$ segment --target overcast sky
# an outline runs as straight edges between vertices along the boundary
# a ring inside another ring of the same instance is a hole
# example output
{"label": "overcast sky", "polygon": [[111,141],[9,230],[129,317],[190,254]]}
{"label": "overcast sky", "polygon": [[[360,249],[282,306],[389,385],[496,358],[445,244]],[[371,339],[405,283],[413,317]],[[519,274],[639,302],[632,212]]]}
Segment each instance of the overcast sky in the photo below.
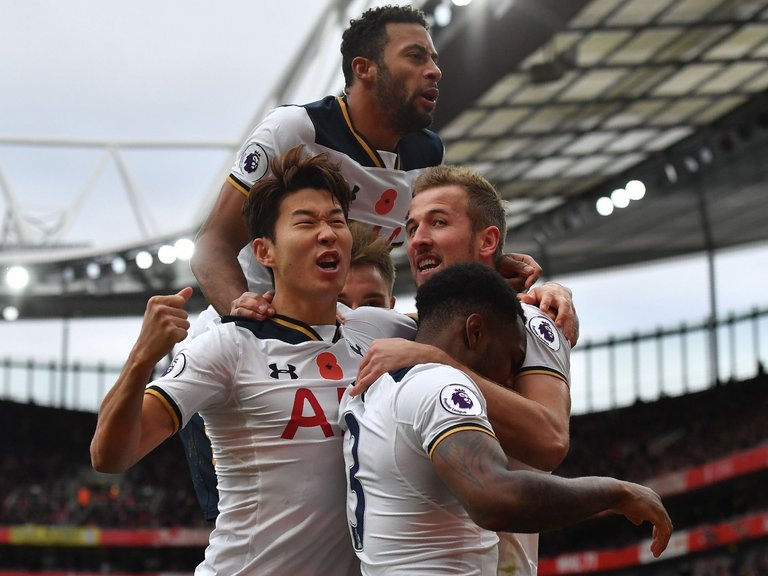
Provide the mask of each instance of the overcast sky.
{"label": "overcast sky", "polygon": [[[124,0],[0,0],[0,176],[29,218],[39,221],[40,234],[67,210],[95,172],[105,151],[87,148],[37,147],[2,144],[13,137],[37,138],[208,142],[238,145],[250,128],[261,102],[329,2],[318,0],[283,0],[279,2],[166,0],[135,2]],[[708,313],[709,297],[705,259],[700,255],[661,264],[559,278],[573,289],[581,320],[583,341],[612,334],[702,320]],[[220,180],[220,172],[232,161],[232,150],[214,148],[207,150],[161,150],[125,151],[123,156],[155,231],[186,229]],[[64,242],[88,242],[104,247],[139,238],[141,231],[114,161],[107,160]],[[723,313],[768,306],[768,249],[765,245],[720,255],[717,259],[718,309]],[[138,319],[71,322],[69,359],[122,361],[138,331]],[[61,322],[0,323],[1,356],[48,359],[61,357]],[[305,85],[299,102],[325,96]],[[337,56],[337,40],[327,56],[331,63]],[[412,310],[412,305],[403,297],[402,308]],[[6,200],[0,196],[0,207],[7,210]]]}

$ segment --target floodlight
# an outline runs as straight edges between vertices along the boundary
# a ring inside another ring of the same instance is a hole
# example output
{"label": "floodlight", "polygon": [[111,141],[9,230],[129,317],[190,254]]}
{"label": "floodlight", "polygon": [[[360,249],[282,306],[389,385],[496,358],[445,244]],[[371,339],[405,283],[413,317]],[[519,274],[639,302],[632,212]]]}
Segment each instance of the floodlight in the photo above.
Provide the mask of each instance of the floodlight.
{"label": "floodlight", "polygon": [[26,268],[19,266],[11,266],[6,273],[6,282],[11,289],[17,290],[21,290],[26,287],[29,282],[29,273]]}

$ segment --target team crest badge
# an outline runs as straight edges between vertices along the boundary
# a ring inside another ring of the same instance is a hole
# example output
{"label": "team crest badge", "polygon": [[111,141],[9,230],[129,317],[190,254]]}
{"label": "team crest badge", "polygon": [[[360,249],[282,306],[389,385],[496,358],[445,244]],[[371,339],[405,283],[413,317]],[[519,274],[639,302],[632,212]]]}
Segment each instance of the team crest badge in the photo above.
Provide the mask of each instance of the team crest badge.
{"label": "team crest badge", "polygon": [[548,317],[542,316],[535,316],[528,321],[527,325],[530,332],[541,341],[545,343],[548,347],[554,351],[559,350],[561,345],[559,333],[553,323]]}
{"label": "team crest badge", "polygon": [[440,393],[440,402],[444,409],[453,414],[460,415],[479,416],[482,412],[482,406],[479,399],[474,391],[465,386],[456,384],[445,386]]}
{"label": "team crest badge", "polygon": [[261,145],[256,143],[250,143],[242,155],[241,166],[242,171],[249,175],[251,180],[255,182],[262,178],[268,172],[269,161],[267,153]]}
{"label": "team crest badge", "polygon": [[162,375],[162,377],[166,377],[166,376],[174,378],[180,376],[184,370],[186,366],[186,358],[184,353],[180,352],[166,369]]}

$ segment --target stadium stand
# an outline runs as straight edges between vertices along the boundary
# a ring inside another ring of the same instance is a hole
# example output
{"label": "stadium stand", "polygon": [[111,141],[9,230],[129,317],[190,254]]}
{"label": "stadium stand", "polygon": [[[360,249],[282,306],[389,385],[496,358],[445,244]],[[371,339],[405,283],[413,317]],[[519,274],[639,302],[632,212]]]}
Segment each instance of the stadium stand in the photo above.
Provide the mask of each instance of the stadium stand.
{"label": "stadium stand", "polygon": [[[542,535],[540,574],[577,574],[597,572],[625,576],[648,574],[676,576],[733,576],[768,575],[768,418],[768,377],[762,374],[748,381],[733,382],[690,394],[572,418],[572,451],[557,473],[562,475],[607,474],[652,484],[664,497],[676,526],[676,537],[662,561],[646,565],[648,526],[637,528],[613,516],[600,517],[580,526]],[[88,448],[96,420],[94,414],[4,401],[0,403],[0,429],[10,448],[0,456],[0,576],[27,574],[18,570],[71,570],[150,575],[156,571],[189,571],[200,560],[209,529],[198,507],[179,440],[173,438],[127,473],[120,475],[97,474],[90,468]]]}
{"label": "stadium stand", "polygon": [[[661,563],[645,569],[615,574],[668,574],[727,575],[756,563],[748,558],[763,556],[757,552],[746,554],[751,549],[763,550],[768,532],[768,421],[764,416],[768,407],[768,379],[762,374],[750,381],[734,382],[696,393],[674,398],[664,398],[652,403],[639,403],[627,408],[577,417],[572,420],[570,453],[557,473],[566,476],[605,474],[650,484],[663,496],[676,528],[676,535]],[[540,574],[589,573],[650,562],[646,549],[647,527],[635,527],[614,516],[604,516],[582,525],[542,536]],[[676,568],[662,568],[677,556],[686,557]],[[706,555],[714,552],[713,561]]]}

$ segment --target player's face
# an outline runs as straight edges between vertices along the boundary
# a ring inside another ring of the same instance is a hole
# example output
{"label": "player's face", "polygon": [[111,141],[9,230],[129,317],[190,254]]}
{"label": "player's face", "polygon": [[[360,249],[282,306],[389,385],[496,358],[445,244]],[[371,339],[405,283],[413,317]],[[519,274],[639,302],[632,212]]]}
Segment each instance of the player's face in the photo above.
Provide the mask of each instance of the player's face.
{"label": "player's face", "polygon": [[331,295],[334,299],[342,289],[349,267],[352,240],[346,219],[340,206],[328,191],[311,188],[305,188],[289,194],[281,202],[279,215],[275,225],[275,241],[266,243],[270,250],[271,266],[275,276],[276,291],[281,290],[318,295]]}
{"label": "player's face", "polygon": [[395,298],[391,296],[388,284],[378,268],[372,264],[359,266],[355,266],[350,269],[342,291],[338,298],[340,302],[353,309],[363,306],[369,306],[385,308],[393,308]]}
{"label": "player's face", "polygon": [[414,281],[418,287],[438,271],[448,266],[470,261],[477,261],[491,266],[492,258],[483,255],[481,249],[483,232],[472,232],[472,225],[468,212],[468,199],[466,191],[458,185],[448,185],[425,190],[413,197],[406,225],[406,231],[408,239],[407,253]]}
{"label": "player's face", "polygon": [[441,72],[436,63],[436,52],[430,36],[422,26],[412,23],[389,23],[386,28],[388,39],[383,49],[381,61],[377,63],[376,91],[380,106],[387,116],[387,121],[399,132],[403,134],[426,127],[431,124],[438,97],[437,84],[441,77]]}

